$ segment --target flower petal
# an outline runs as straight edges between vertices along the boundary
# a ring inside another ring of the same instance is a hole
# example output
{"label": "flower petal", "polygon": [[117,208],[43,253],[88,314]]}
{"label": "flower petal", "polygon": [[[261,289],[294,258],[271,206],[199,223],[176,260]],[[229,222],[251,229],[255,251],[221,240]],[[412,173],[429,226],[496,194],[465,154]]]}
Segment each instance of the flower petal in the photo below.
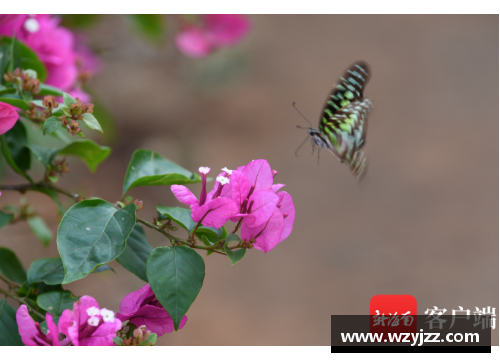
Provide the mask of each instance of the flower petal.
{"label": "flower petal", "polygon": [[[122,313],[117,313],[117,317],[123,321],[129,319],[128,316],[138,311],[141,306],[145,304],[149,299],[156,298],[151,288],[149,283],[138,290],[128,294],[122,300],[120,306],[120,312]],[[127,315],[127,317],[123,316]]]}
{"label": "flower petal", "polygon": [[244,217],[243,223],[250,227],[256,227],[266,222],[273,214],[279,199],[277,195],[271,192],[265,191],[258,192],[254,192],[250,197],[248,205],[252,204],[251,212]]}
{"label": "flower petal", "polygon": [[287,185],[283,184],[273,184],[271,187],[270,191],[275,193],[280,189],[285,186]]}
{"label": "flower petal", "polygon": [[223,197],[219,197],[215,199],[208,202],[202,206],[198,208],[192,212],[192,217],[195,222],[202,220],[202,225],[210,227],[219,228],[223,226],[229,217],[237,213],[238,209],[236,203],[232,200],[228,198]]}
{"label": "flower petal", "polygon": [[35,323],[31,316],[29,314],[27,307],[23,303],[18,309],[16,313],[16,321],[18,326],[18,330],[21,337],[23,343],[27,346],[38,346],[32,339],[32,337],[36,336],[38,333]]}
{"label": "flower petal", "polygon": [[198,203],[198,199],[196,197],[187,187],[180,185],[171,185],[171,190],[176,198],[182,203],[186,205],[192,205]]}
{"label": "flower petal", "polygon": [[[160,336],[166,333],[174,332],[174,325],[173,321],[171,317],[166,310],[162,307],[150,305],[147,305],[140,308],[133,316],[134,317],[126,318],[131,320],[129,321],[138,327],[142,325],[146,325],[146,329]],[[184,316],[181,321],[179,328],[182,328],[185,324],[187,320],[187,316]]]}
{"label": "flower petal", "polygon": [[279,198],[279,202],[278,202],[281,206],[279,210],[283,214],[287,213],[288,215],[284,220],[284,224],[285,226],[282,234],[281,235],[280,242],[287,238],[290,234],[292,230],[296,214],[292,196],[285,191],[281,191],[276,193]]}
{"label": "flower petal", "polygon": [[207,37],[204,31],[196,27],[190,26],[176,35],[175,40],[178,49],[183,53],[188,56],[196,58],[201,58],[207,56],[210,52],[212,48],[212,44]]}
{"label": "flower petal", "polygon": [[[217,179],[217,178],[221,176],[225,177],[226,173],[222,172],[216,177],[216,181],[214,186],[212,190],[209,192],[207,196],[207,200],[212,200],[219,187],[220,183]],[[231,185],[230,183],[222,186],[221,194],[219,196],[221,197],[232,198]]]}
{"label": "flower petal", "polygon": [[48,338],[52,340],[53,347],[54,346],[58,346],[60,345],[59,340],[59,331],[57,326],[54,322],[51,314],[50,313],[46,313],[46,319],[47,327],[49,331],[48,336]]}
{"label": "flower petal", "polygon": [[113,322],[106,322],[102,324],[89,336],[81,340],[80,343],[81,346],[114,346],[113,338],[116,338],[117,332],[122,328],[122,324],[121,319],[115,318]]}
{"label": "flower petal", "polygon": [[279,210],[276,207],[273,214],[265,224],[253,228],[249,227],[243,222],[241,234],[243,240],[249,241],[253,237],[257,242],[253,244],[256,249],[262,250],[266,253],[274,248],[279,243],[283,240],[279,239],[284,229],[284,223],[283,216]]}
{"label": "flower petal", "polygon": [[0,135],[5,133],[11,129],[15,124],[19,118],[19,114],[16,112],[16,108],[8,104],[1,102],[0,103]]}
{"label": "flower petal", "polygon": [[238,171],[233,171],[230,177],[231,194],[232,193],[231,197],[236,203],[239,208],[243,202],[248,195],[250,188],[248,180],[246,176],[242,172]]}
{"label": "flower petal", "polygon": [[203,16],[205,23],[205,28],[208,36],[213,44],[219,47],[222,46],[229,46],[234,45],[240,41],[249,32],[250,26],[250,22],[248,16],[237,14],[209,14]]}
{"label": "flower petal", "polygon": [[255,186],[255,191],[261,190],[266,191],[270,190],[273,183],[273,177],[271,168],[268,162],[263,159],[255,160],[250,162],[241,172],[248,178],[250,186]]}

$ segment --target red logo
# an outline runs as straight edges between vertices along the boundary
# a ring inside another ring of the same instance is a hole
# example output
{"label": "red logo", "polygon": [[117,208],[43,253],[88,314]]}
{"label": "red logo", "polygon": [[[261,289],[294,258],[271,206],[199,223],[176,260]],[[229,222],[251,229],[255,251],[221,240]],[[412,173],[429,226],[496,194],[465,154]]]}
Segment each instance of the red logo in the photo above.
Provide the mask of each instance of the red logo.
{"label": "red logo", "polygon": [[417,333],[417,323],[416,319],[417,311],[417,301],[412,295],[375,295],[370,301],[370,333],[385,333],[384,338],[388,338],[387,333]]}

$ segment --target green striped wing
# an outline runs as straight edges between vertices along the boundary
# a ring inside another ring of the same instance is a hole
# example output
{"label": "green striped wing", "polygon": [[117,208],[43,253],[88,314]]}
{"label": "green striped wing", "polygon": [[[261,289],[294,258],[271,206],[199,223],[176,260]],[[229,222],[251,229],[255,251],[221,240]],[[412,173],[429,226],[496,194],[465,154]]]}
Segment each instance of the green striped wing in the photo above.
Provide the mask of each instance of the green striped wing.
{"label": "green striped wing", "polygon": [[331,146],[329,149],[338,157],[341,162],[347,163],[355,177],[359,179],[363,176],[367,166],[367,160],[364,153],[361,149],[365,142],[367,127],[367,120],[369,112],[372,108],[372,104],[369,99],[363,97],[363,93],[370,76],[369,68],[366,62],[362,61],[358,61],[351,66],[334,86],[324,105],[323,112],[321,116],[319,128],[322,133],[330,142]]}

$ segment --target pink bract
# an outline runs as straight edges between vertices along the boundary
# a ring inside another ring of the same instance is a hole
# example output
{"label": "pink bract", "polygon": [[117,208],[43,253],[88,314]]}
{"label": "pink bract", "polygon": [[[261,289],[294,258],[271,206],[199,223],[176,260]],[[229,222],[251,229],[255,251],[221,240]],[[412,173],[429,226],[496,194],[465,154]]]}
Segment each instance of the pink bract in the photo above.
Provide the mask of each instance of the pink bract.
{"label": "pink bract", "polygon": [[59,332],[57,327],[53,320],[52,316],[48,313],[46,315],[46,319],[48,330],[48,334],[43,333],[38,322],[35,322],[31,316],[30,316],[26,305],[21,305],[16,313],[16,321],[18,326],[18,330],[22,341],[26,346],[60,346],[61,344],[59,340]]}
{"label": "pink bract", "polygon": [[19,118],[19,114],[17,113],[16,108],[8,104],[1,102],[0,103],[0,135],[5,133],[11,129],[15,124]]}
{"label": "pink bract", "polygon": [[[146,329],[160,336],[174,331],[174,324],[172,319],[168,313],[159,302],[156,298],[149,284],[147,284],[138,290],[127,295],[122,300],[120,306],[120,313],[116,314],[118,318],[123,321],[128,320],[138,327],[146,324]],[[180,322],[179,329],[183,328],[187,321],[187,317],[185,315]]]}

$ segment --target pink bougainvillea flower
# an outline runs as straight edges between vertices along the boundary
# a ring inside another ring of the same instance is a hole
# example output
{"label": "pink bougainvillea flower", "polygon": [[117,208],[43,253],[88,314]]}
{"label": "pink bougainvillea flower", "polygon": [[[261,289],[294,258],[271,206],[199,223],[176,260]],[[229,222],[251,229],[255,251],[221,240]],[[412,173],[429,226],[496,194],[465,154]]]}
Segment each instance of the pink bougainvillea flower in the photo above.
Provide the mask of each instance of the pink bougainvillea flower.
{"label": "pink bougainvillea flower", "polygon": [[89,296],[83,296],[73,304],[73,310],[64,310],[58,323],[59,331],[67,336],[75,346],[114,346],[113,339],[122,326],[120,319],[116,318],[113,311],[108,310],[104,308],[100,309],[95,299]]}
{"label": "pink bougainvillea flower", "polygon": [[46,320],[48,329],[48,333],[46,335],[42,330],[39,323],[34,321],[30,315],[26,306],[27,305],[21,305],[16,313],[16,321],[18,326],[18,330],[23,343],[27,346],[54,346],[67,345],[69,342],[68,338],[59,342],[59,331],[50,313],[46,313]]}
{"label": "pink bougainvillea flower", "polygon": [[32,15],[21,14],[17,15],[0,15],[0,36],[4,35],[11,37],[15,34],[18,39],[34,51],[45,66],[48,74],[46,83],[62,89],[67,92],[75,91],[78,87],[78,76],[84,74],[91,72],[95,73],[99,68],[96,58],[92,56],[91,52],[83,44],[80,37],[77,42],[73,33],[68,29],[60,26],[60,19],[51,15]]}
{"label": "pink bougainvillea flower", "polygon": [[19,114],[16,112],[16,108],[8,104],[1,102],[0,103],[0,135],[5,133],[11,129],[15,124],[19,118]]}
{"label": "pink bougainvillea flower", "polygon": [[186,55],[197,58],[205,57],[217,48],[233,46],[246,36],[250,28],[250,22],[247,16],[235,14],[210,14],[199,16],[200,25],[187,24],[183,30],[177,34],[175,41],[179,50]]}
{"label": "pink bougainvillea flower", "polygon": [[200,167],[199,171],[202,175],[202,189],[199,201],[189,189],[182,185],[172,185],[171,190],[179,201],[190,206],[192,211],[191,216],[195,222],[201,222],[202,225],[210,227],[218,228],[222,227],[231,216],[237,213],[238,207],[231,198],[223,197],[221,195],[222,186],[229,183],[229,179],[222,176],[217,176],[217,181],[220,186],[218,191],[211,193],[207,196],[206,187],[206,175],[210,172],[210,168],[206,167]]}
{"label": "pink bougainvillea flower", "polygon": [[[138,327],[146,324],[146,329],[160,336],[174,331],[174,324],[172,319],[166,310],[162,306],[156,298],[149,284],[146,284],[145,286],[138,290],[129,294],[122,299],[120,306],[120,313],[116,314],[118,318],[123,321],[128,320]],[[185,315],[180,322],[179,329],[183,328],[187,321],[187,317]]]}

